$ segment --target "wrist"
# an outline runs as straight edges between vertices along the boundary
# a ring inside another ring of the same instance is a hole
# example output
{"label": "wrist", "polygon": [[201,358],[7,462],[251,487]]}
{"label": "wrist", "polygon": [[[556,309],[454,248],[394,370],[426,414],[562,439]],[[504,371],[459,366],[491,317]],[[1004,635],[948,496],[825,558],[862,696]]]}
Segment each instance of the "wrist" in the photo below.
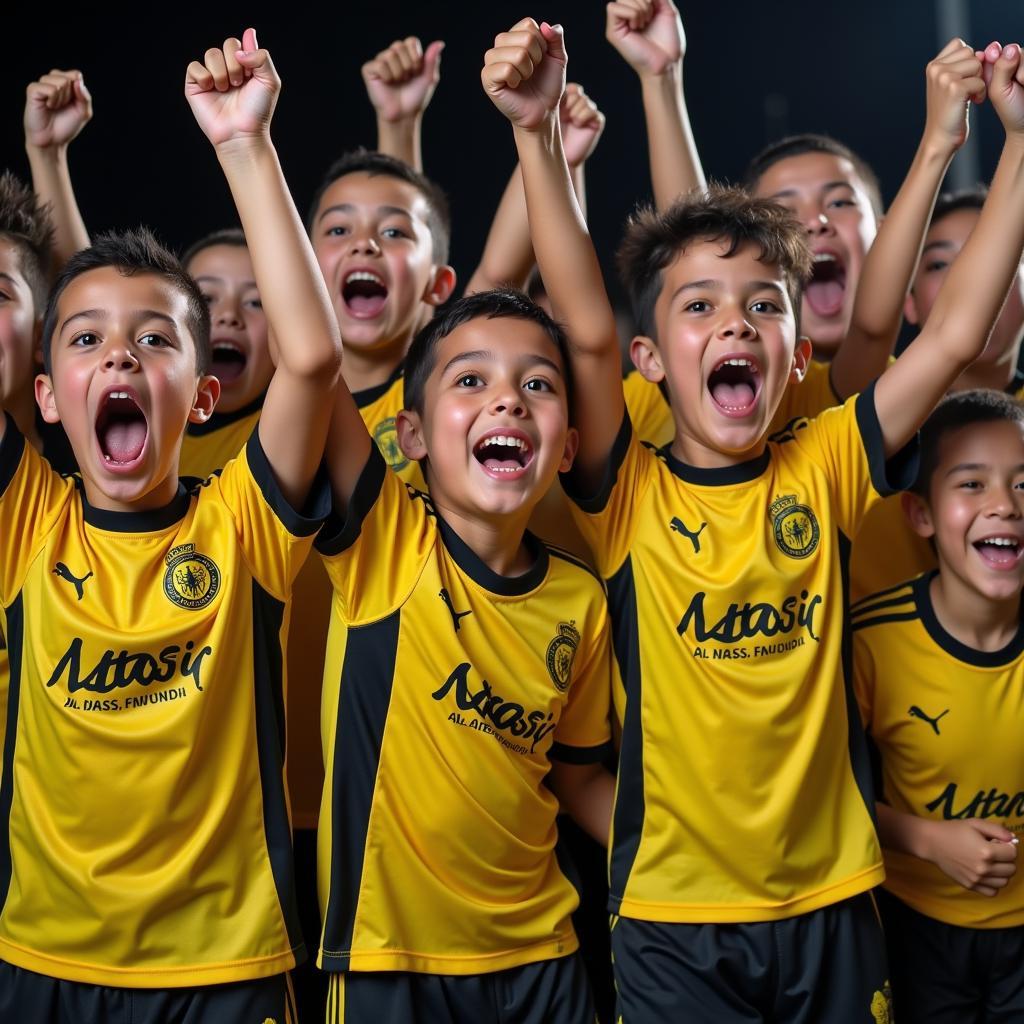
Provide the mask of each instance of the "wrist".
{"label": "wrist", "polygon": [[943,163],[949,163],[963,144],[950,139],[944,132],[931,132],[926,128],[918,148],[918,157],[928,162]]}
{"label": "wrist", "polygon": [[214,149],[218,159],[223,167],[248,165],[260,158],[275,153],[274,147],[269,135],[269,131],[265,131],[250,135],[237,136],[214,144]]}
{"label": "wrist", "polygon": [[30,162],[42,164],[52,164],[57,165],[66,161],[68,143],[46,146],[39,146],[26,141],[25,149]]}
{"label": "wrist", "polygon": [[392,131],[400,130],[413,131],[418,126],[422,119],[423,111],[419,110],[411,114],[399,114],[391,117],[379,110],[375,113],[378,129],[386,128]]}
{"label": "wrist", "polygon": [[681,86],[683,71],[683,58],[669,62],[661,71],[656,71],[645,69],[637,71],[643,90],[651,90],[666,89],[677,90]]}
{"label": "wrist", "polygon": [[517,141],[521,139],[540,140],[548,143],[559,134],[558,109],[546,112],[541,121],[535,126],[525,126],[518,124],[513,124],[514,135]]}
{"label": "wrist", "polygon": [[936,841],[941,835],[942,823],[922,818],[915,818],[914,823],[908,834],[908,852],[919,859],[934,863],[936,862]]}

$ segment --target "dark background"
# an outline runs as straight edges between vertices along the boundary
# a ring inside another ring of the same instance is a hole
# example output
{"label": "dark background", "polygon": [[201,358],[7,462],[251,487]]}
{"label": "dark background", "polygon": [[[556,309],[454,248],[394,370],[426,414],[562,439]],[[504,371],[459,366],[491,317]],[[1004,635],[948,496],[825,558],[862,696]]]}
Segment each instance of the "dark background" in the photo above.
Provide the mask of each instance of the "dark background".
{"label": "dark background", "polygon": [[[650,191],[639,86],[633,73],[604,39],[604,4],[597,0],[429,4],[402,0],[337,4],[330,12],[300,3],[266,8],[237,4],[138,5],[122,15],[111,7],[90,17],[69,17],[41,4],[16,7],[22,31],[5,34],[0,65],[0,163],[27,177],[21,123],[25,84],[52,68],[80,67],[94,98],[94,119],[71,147],[70,163],[81,207],[90,231],[149,223],[165,241],[180,248],[215,227],[236,222],[233,207],[213,154],[181,95],[186,64],[252,22],[272,53],[284,84],[272,131],[301,213],[327,164],[348,147],[375,144],[375,121],[360,78],[359,66],[399,35],[446,40],[441,81],[424,121],[424,168],[450,193],[454,214],[453,263],[465,281],[476,263],[493,209],[515,158],[511,130],[480,89],[478,70],[495,34],[525,15],[565,24],[570,80],[580,81],[608,116],[606,132],[587,169],[591,229],[608,271],[619,233],[632,206]],[[692,121],[707,174],[735,180],[754,151],[786,131],[825,131],[854,146],[879,172],[885,200],[892,200],[924,126],[924,65],[941,47],[933,0],[865,0],[851,5],[818,0],[744,1],[694,4],[679,0],[689,43],[684,74]],[[1006,42],[1024,37],[1023,0],[970,0],[969,42],[980,48],[994,37]],[[992,175],[1002,130],[991,110],[983,108],[972,115],[982,177]]]}

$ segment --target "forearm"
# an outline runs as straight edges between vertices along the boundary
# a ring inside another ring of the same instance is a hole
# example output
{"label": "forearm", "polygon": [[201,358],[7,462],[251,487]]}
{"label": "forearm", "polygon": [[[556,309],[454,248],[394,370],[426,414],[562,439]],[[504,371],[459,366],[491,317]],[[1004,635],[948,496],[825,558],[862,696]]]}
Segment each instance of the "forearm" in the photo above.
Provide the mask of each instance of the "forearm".
{"label": "forearm", "polygon": [[58,272],[75,253],[89,246],[90,240],[74,194],[69,171],[66,146],[57,146],[44,148],[28,145],[26,149],[30,165],[33,189],[40,201],[50,205],[50,215],[54,228],[54,273]]}
{"label": "forearm", "polygon": [[517,164],[507,184],[495,214],[480,262],[465,290],[468,295],[509,284],[521,288],[526,285],[534,260],[526,202],[520,166]]}
{"label": "forearm", "polygon": [[681,61],[662,74],[641,76],[642,91],[652,184],[656,205],[659,210],[664,210],[680,196],[694,189],[706,187],[706,181],[691,128],[682,85],[683,70]]}
{"label": "forearm", "polygon": [[422,173],[423,169],[421,138],[422,116],[418,114],[412,117],[390,120],[377,116],[377,148],[379,152],[397,158]]}
{"label": "forearm", "polygon": [[341,345],[335,318],[318,264],[285,182],[276,151],[269,139],[244,139],[217,147],[218,157],[232,193],[253,262],[263,308],[272,327],[279,350],[279,366],[296,377],[335,376],[340,359]]}
{"label": "forearm", "polygon": [[615,777],[600,766],[595,766],[592,772],[578,784],[560,787],[558,794],[561,807],[592,839],[606,847],[610,840],[615,790]]}
{"label": "forearm", "polygon": [[884,848],[916,857],[923,860],[930,860],[931,847],[930,842],[933,821],[896,810],[889,805],[878,801],[876,807],[879,840]]}

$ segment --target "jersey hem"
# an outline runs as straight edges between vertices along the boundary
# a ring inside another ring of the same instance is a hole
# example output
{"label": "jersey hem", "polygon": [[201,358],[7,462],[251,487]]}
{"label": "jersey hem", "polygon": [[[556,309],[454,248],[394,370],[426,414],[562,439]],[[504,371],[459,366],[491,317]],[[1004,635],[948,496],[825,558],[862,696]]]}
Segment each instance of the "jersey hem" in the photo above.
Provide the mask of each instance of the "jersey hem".
{"label": "jersey hem", "polygon": [[114,987],[157,988],[183,988],[245,981],[274,976],[292,970],[299,961],[303,946],[270,956],[212,964],[192,964],[159,968],[123,968],[81,963],[51,956],[13,944],[0,938],[0,959],[20,968],[61,980]]}
{"label": "jersey hem", "polygon": [[917,913],[946,925],[973,930],[991,930],[1024,926],[1024,910],[981,921],[969,920],[948,911],[948,906],[939,900],[933,900],[897,886],[893,886],[890,879],[882,886],[887,893]]}
{"label": "jersey hem", "polygon": [[611,897],[609,901],[609,912],[626,918],[666,923],[704,924],[751,923],[782,920],[811,912],[838,903],[869,890],[882,883],[885,877],[884,864],[878,863],[852,877],[830,886],[783,903],[767,904],[707,904],[657,903]]}
{"label": "jersey hem", "polygon": [[558,959],[575,953],[579,947],[577,936],[570,931],[561,938],[549,939],[533,947],[477,956],[445,956],[421,954],[409,951],[391,950],[358,951],[327,953],[321,950],[317,959],[317,967],[323,971],[337,973],[346,971],[359,972],[403,971],[415,973],[455,975],[464,976],[501,971],[542,961]]}

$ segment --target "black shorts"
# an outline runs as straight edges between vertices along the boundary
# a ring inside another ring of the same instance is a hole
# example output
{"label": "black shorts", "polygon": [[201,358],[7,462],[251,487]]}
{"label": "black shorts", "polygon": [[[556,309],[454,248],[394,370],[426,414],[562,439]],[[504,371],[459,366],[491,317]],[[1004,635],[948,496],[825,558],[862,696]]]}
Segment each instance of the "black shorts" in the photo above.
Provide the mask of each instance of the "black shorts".
{"label": "black shorts", "polygon": [[186,1021],[190,1024],[293,1024],[297,1020],[290,984],[286,975],[235,983],[185,988],[149,989],[112,987],[61,980],[29,971],[0,961],[0,1024],[151,1024]]}
{"label": "black shorts", "polygon": [[460,976],[404,972],[346,972],[331,974],[326,1024],[508,1024],[596,1024],[582,958],[577,954],[490,973]]}
{"label": "black shorts", "polygon": [[927,1021],[931,1024],[1000,1024],[1024,1021],[1024,926],[994,929],[978,929],[948,924],[918,913],[889,893],[880,890],[879,905],[889,944],[894,1001],[901,1024]]}
{"label": "black shorts", "polygon": [[885,946],[880,922],[871,894],[865,893],[835,905],[776,922],[732,924],[683,924],[648,922],[621,917],[613,918],[611,940],[618,999],[618,1024],[722,1024],[769,1021],[785,1024],[889,1024],[892,1018]]}

